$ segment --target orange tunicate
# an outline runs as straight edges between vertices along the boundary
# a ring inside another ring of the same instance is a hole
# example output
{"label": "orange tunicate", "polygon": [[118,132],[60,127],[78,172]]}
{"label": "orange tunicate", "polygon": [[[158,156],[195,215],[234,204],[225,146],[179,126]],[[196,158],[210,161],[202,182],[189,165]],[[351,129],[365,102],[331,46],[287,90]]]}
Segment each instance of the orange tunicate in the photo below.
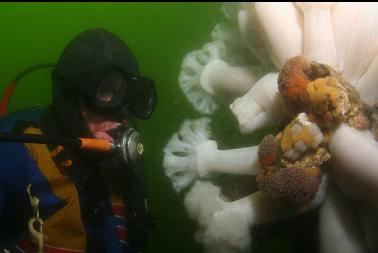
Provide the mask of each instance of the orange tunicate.
{"label": "orange tunicate", "polygon": [[263,169],[270,166],[273,166],[280,158],[281,152],[279,144],[279,141],[272,135],[268,135],[263,138],[263,139],[259,147],[258,156],[259,154],[259,161]]}
{"label": "orange tunicate", "polygon": [[267,154],[263,156],[262,156],[260,160],[261,166],[265,167],[270,166],[271,166],[276,162],[277,162],[278,159],[278,155],[276,154]]}
{"label": "orange tunicate", "polygon": [[326,78],[319,78],[309,83],[306,90],[308,94],[309,102],[308,106],[310,106],[308,110],[314,113],[316,117],[318,122],[322,125],[327,124],[332,121],[338,121],[342,120],[346,111],[345,105],[341,102],[347,99],[347,96],[343,93],[340,85],[335,77],[328,77]]}
{"label": "orange tunicate", "polygon": [[306,89],[309,82],[311,81],[307,73],[307,68],[309,68],[310,64],[305,58],[301,56],[297,56],[288,60],[285,64],[280,72],[278,80],[278,86],[280,94],[287,100],[295,104],[300,103],[307,99]]}
{"label": "orange tunicate", "polygon": [[308,175],[314,177],[320,177],[322,174],[322,172],[320,168],[318,167],[313,167],[311,168],[307,168],[309,169],[305,170]]}

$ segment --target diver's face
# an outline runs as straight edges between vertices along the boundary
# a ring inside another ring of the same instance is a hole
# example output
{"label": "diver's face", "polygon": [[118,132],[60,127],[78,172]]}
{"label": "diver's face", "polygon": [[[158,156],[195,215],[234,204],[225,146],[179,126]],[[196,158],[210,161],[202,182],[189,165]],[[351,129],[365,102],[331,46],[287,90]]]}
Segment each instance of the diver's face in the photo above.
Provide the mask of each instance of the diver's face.
{"label": "diver's face", "polygon": [[96,86],[96,90],[92,95],[92,99],[89,100],[84,98],[80,103],[81,111],[87,123],[90,130],[95,137],[99,139],[105,139],[111,142],[114,142],[114,137],[108,132],[114,129],[125,123],[125,119],[128,113],[121,113],[126,107],[126,88],[127,84],[121,73],[115,70],[110,70],[105,76]]}
{"label": "diver's face", "polygon": [[81,111],[83,115],[83,116],[87,123],[90,130],[95,137],[95,138],[100,139],[105,139],[111,142],[114,142],[114,138],[109,134],[109,131],[115,129],[121,125],[126,123],[126,121],[120,122],[122,121],[117,121],[108,119],[94,112],[83,102],[81,102],[80,105]]}
{"label": "diver's face", "polygon": [[124,103],[122,100],[126,99],[126,89],[127,83],[119,71],[112,70],[100,81],[96,89],[95,96],[95,106],[102,108],[115,108],[119,107],[119,105]]}

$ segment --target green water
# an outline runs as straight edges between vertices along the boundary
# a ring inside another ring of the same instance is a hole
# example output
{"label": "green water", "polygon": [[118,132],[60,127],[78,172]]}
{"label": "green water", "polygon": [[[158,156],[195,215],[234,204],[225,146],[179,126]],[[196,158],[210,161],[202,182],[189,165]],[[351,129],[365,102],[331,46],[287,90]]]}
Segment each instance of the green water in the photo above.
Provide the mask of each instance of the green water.
{"label": "green water", "polygon": [[[220,3],[44,3],[1,3],[0,8],[0,59],[1,63],[0,74],[0,93],[4,90],[8,82],[22,70],[36,64],[56,61],[65,45],[75,36],[82,31],[91,28],[105,28],[115,33],[127,43],[138,58],[142,73],[155,79],[159,96],[158,106],[152,118],[140,124],[145,144],[147,169],[147,180],[151,209],[158,223],[156,229],[152,230],[148,242],[147,253],[167,252],[188,253],[201,252],[201,245],[194,241],[194,235],[197,225],[188,218],[183,207],[183,194],[177,194],[173,189],[170,181],[164,174],[162,166],[163,150],[171,135],[179,129],[184,119],[202,116],[193,109],[181,91],[178,84],[178,76],[182,60],[186,53],[201,48],[204,43],[210,41],[210,33],[215,24],[224,19]],[[49,70],[42,70],[26,77],[20,82],[10,105],[9,112],[37,105],[47,106],[51,101],[51,86]],[[212,124],[215,138],[221,148],[232,147],[249,144],[257,144],[266,131],[256,135],[244,137],[239,134],[237,124],[225,104],[215,114]],[[282,230],[269,238],[255,248],[257,252],[289,252],[293,247],[290,241],[285,239],[286,230]]]}

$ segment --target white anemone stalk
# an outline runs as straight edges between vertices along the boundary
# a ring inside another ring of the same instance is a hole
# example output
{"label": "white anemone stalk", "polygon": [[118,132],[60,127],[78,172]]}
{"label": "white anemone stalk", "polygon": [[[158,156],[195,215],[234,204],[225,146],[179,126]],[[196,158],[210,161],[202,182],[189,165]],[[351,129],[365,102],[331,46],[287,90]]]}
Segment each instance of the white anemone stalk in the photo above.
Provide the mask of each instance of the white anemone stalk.
{"label": "white anemone stalk", "polygon": [[335,68],[337,67],[337,55],[335,42],[334,38],[332,21],[331,10],[334,4],[335,3],[329,2],[305,2],[297,4],[303,12],[304,20],[304,56],[308,59],[327,64]]}
{"label": "white anemone stalk", "polygon": [[[211,36],[214,41],[223,41],[229,49],[235,51],[240,50],[240,48],[243,48],[243,42],[242,42],[240,33],[238,29],[238,28],[233,25],[226,23],[220,23],[216,25],[215,25],[212,31],[211,32]],[[227,61],[232,62],[236,60],[240,61],[241,59],[247,57],[248,59],[248,55],[238,56],[240,55],[235,55],[231,56],[225,55],[224,58],[227,58]]]}
{"label": "white anemone stalk", "polygon": [[224,43],[219,41],[206,44],[201,50],[194,51],[186,55],[183,61],[179,77],[180,86],[191,104],[198,110],[203,113],[208,114],[212,113],[218,106],[213,97],[204,90],[202,88],[200,85],[200,77],[204,67],[212,60],[217,59],[221,59],[224,52]]}
{"label": "white anemone stalk", "polygon": [[250,235],[250,228],[256,225],[267,223],[291,217],[318,207],[323,201],[325,196],[327,185],[327,179],[324,177],[314,200],[306,207],[299,210],[294,210],[285,208],[269,198],[264,194],[259,191],[243,198],[231,202],[221,197],[220,189],[211,183],[197,181],[185,198],[185,206],[189,216],[200,224],[201,230],[197,235],[197,239],[211,249],[216,244],[218,252],[248,252],[251,240]]}
{"label": "white anemone stalk", "polygon": [[240,131],[245,134],[249,133],[267,126],[275,124],[282,114],[280,108],[281,102],[281,98],[278,92],[278,86],[277,82],[278,78],[278,73],[269,73],[263,77],[243,96],[235,100],[229,107],[239,122]]}
{"label": "white anemone stalk", "polygon": [[240,10],[244,8],[243,7],[244,3],[236,2],[224,2],[222,5],[222,10],[226,18],[232,22],[237,22],[237,17]]}
{"label": "white anemone stalk", "polygon": [[220,60],[212,60],[205,66],[202,72],[200,79],[201,86],[211,95],[215,95],[217,91],[222,92],[229,93],[240,96],[247,92],[256,82],[262,75],[262,68],[259,66],[252,66],[232,67],[224,61]]}
{"label": "white anemone stalk", "polygon": [[333,171],[334,179],[337,184],[345,193],[351,197],[366,201],[368,203],[373,206],[378,207],[378,195],[376,194],[378,191],[378,166],[378,143],[375,139],[372,133],[368,130],[363,131],[354,129],[343,123],[335,132],[332,137],[329,146],[330,153],[336,165]]}
{"label": "white anemone stalk", "polygon": [[320,253],[344,253],[346,252],[361,253],[369,252],[365,244],[361,231],[362,229],[359,223],[355,206],[338,191],[334,189],[328,192],[324,205],[320,209],[319,225],[320,247]]}
{"label": "white anemone stalk", "polygon": [[356,89],[358,92],[362,101],[367,105],[371,107],[377,106],[378,102],[378,84],[377,79],[378,81],[378,56],[377,56],[366,72],[358,82]]}
{"label": "white anemone stalk", "polygon": [[219,150],[215,141],[209,140],[199,145],[197,149],[197,168],[198,172],[201,177],[206,177],[212,172],[231,174],[244,175],[256,175],[261,173],[258,158],[258,146],[254,146],[250,147],[234,149],[223,150]]}
{"label": "white anemone stalk", "polygon": [[[334,38],[337,51],[337,70],[343,73],[348,48],[350,45],[351,37],[351,31],[353,31],[357,20],[358,9],[360,5],[358,3],[346,2],[339,2],[341,3],[336,3],[332,10],[332,17]],[[348,20],[348,25],[346,25],[346,20]]]}
{"label": "white anemone stalk", "polygon": [[[208,93],[209,89],[206,90],[202,88],[200,80],[203,71],[206,65],[213,60],[223,60],[227,59],[227,62],[232,65],[242,66],[247,64],[251,59],[251,55],[240,49],[243,43],[238,29],[228,24],[217,24],[214,28],[212,32],[213,41],[204,45],[201,49],[191,52],[185,56],[181,68],[179,79],[180,86],[189,101],[197,111],[206,114],[212,114],[218,107],[218,105],[214,98]],[[261,74],[262,69],[258,67],[253,67],[249,75],[254,79],[258,78]],[[247,87],[241,88],[241,85],[240,88],[237,92],[242,92]],[[248,67],[246,66],[245,71],[241,71],[242,73],[247,71]],[[228,87],[225,82],[223,87],[229,88]],[[232,86],[234,83],[227,83]],[[248,75],[246,73],[244,78]]]}
{"label": "white anemone stalk", "polygon": [[302,18],[294,6],[291,2],[283,2],[279,3],[273,2],[255,2],[255,9],[256,15],[263,32],[263,36],[271,58],[273,61],[276,68],[281,69],[285,62],[292,57],[303,54],[303,22]]}
{"label": "white anemone stalk", "polygon": [[260,173],[260,167],[258,161],[258,146],[225,150],[218,150],[216,141],[210,140],[209,124],[210,120],[206,118],[191,121],[189,120],[184,122],[178,133],[175,133],[170,140],[164,150],[164,158],[163,165],[167,176],[171,178],[175,190],[180,191],[184,189],[192,183],[196,178],[208,176],[211,172],[225,173],[241,175],[255,175]]}
{"label": "white anemone stalk", "polygon": [[[348,47],[344,71],[345,78],[353,85],[355,85],[368,68],[378,54],[378,30],[376,29],[378,26],[378,3],[360,3],[355,24],[351,27],[355,28],[350,33],[351,38]],[[352,21],[348,21],[350,24]]]}
{"label": "white anemone stalk", "polygon": [[254,3],[248,3],[249,8],[240,10],[238,14],[238,25],[240,34],[245,46],[259,61],[265,68],[271,69],[273,68],[273,64],[268,51],[266,47],[266,43],[262,35],[262,30],[260,26],[258,26],[257,16],[254,10]]}
{"label": "white anemone stalk", "polygon": [[[354,250],[350,252],[376,252],[378,248],[376,241],[376,236],[378,229],[378,215],[375,214],[378,207],[378,198],[376,193],[378,190],[378,170],[376,165],[378,162],[378,144],[373,135],[369,130],[357,130],[343,123],[333,135],[330,142],[329,149],[335,164],[332,171],[336,185],[341,189],[343,193],[359,203],[359,210],[353,209],[354,204],[348,203],[352,200],[344,198],[340,193],[331,195],[330,199],[322,209],[321,216],[321,237],[323,252],[347,252],[346,249],[350,250]],[[334,246],[335,240],[343,242]],[[356,225],[356,219],[360,222]],[[354,210],[352,214],[350,210]],[[357,212],[360,211],[359,216]]]}
{"label": "white anemone stalk", "polygon": [[194,121],[186,120],[182,125],[179,132],[174,134],[164,149],[164,155],[163,166],[165,169],[165,173],[172,181],[174,189],[178,192],[184,189],[193,182],[194,179],[198,177],[196,161],[197,161],[197,146],[210,138],[210,132],[209,134],[208,125],[211,119],[203,118]]}

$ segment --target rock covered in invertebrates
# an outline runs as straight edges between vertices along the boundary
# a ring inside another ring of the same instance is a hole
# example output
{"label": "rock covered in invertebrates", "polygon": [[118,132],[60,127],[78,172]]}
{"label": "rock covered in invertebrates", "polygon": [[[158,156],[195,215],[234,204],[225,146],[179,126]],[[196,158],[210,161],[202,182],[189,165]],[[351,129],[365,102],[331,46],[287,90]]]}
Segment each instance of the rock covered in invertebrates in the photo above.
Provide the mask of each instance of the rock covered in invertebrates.
{"label": "rock covered in invertebrates", "polygon": [[[320,167],[331,158],[326,149],[320,145],[323,139],[322,135],[319,128],[310,128],[316,125],[308,120],[304,114],[297,117],[284,132],[279,134],[276,139],[272,134],[265,137],[259,147],[259,160],[263,173],[256,178],[259,189],[273,200],[278,200],[290,206],[297,207],[303,207],[312,201],[318,190],[323,173]],[[295,150],[298,145],[294,143],[300,143],[304,147],[300,150]],[[281,155],[282,151],[286,150],[287,147],[292,148]]]}
{"label": "rock covered in invertebrates", "polygon": [[316,149],[320,145],[323,140],[323,135],[319,127],[315,123],[311,122],[305,113],[300,113],[281,133],[277,135],[277,139],[279,140],[281,149],[285,158],[290,159],[294,161],[301,157],[301,155],[311,149]]}
{"label": "rock covered in invertebrates", "polygon": [[321,128],[335,128],[342,122],[346,122],[359,128],[367,128],[368,121],[361,111],[362,105],[357,93],[351,85],[337,72],[327,65],[315,62],[311,62],[302,56],[298,56],[288,60],[282,69],[280,73],[278,81],[280,94],[282,95],[288,107],[299,112],[306,112]]}
{"label": "rock covered in invertebrates", "polygon": [[[283,168],[277,172],[271,175],[262,176],[258,176],[257,179],[258,187],[273,200],[277,200],[281,201],[286,204],[291,206],[298,207],[304,206],[310,202],[315,196],[318,190],[320,182],[318,177],[312,175],[303,169],[292,166],[293,167]],[[312,168],[308,171],[315,170],[320,170],[317,168]]]}
{"label": "rock covered in invertebrates", "polygon": [[282,201],[282,203],[296,208],[304,207],[312,201],[318,191],[323,174],[321,166],[330,159],[330,155],[324,147],[320,147],[315,150],[306,153],[302,158],[297,161],[293,162],[282,157],[280,160],[279,165],[265,168],[264,173],[256,178],[259,189],[266,194],[270,199],[275,200]]}
{"label": "rock covered in invertebrates", "polygon": [[272,200],[282,201],[283,204],[296,208],[304,207],[314,199],[319,187],[323,173],[321,166],[332,157],[323,146],[317,149],[306,153],[300,160],[293,162],[282,157],[277,165],[262,168],[264,172],[256,177],[258,188],[268,196]]}
{"label": "rock covered in invertebrates", "polygon": [[308,72],[309,64],[308,60],[301,56],[297,56],[292,58],[287,61],[281,70],[279,74],[278,81],[278,88],[280,93],[283,97],[288,103],[302,107],[303,104],[307,103],[308,99],[307,100],[306,88],[308,84],[311,80],[309,79]]}
{"label": "rock covered in invertebrates", "polygon": [[263,138],[263,139],[259,147],[258,153],[260,165],[264,168],[265,167],[272,166],[276,164],[280,159],[281,155],[281,150],[279,141],[272,135],[268,135]]}
{"label": "rock covered in invertebrates", "polygon": [[[287,159],[281,159],[281,166],[285,167],[289,167],[294,166],[306,170],[307,168],[320,167],[326,162],[330,160],[331,157],[329,153],[325,147],[318,147],[317,149],[313,150],[310,151],[303,155],[300,159],[296,161],[292,161]],[[313,173],[309,173],[315,176],[319,176],[322,174]]]}

